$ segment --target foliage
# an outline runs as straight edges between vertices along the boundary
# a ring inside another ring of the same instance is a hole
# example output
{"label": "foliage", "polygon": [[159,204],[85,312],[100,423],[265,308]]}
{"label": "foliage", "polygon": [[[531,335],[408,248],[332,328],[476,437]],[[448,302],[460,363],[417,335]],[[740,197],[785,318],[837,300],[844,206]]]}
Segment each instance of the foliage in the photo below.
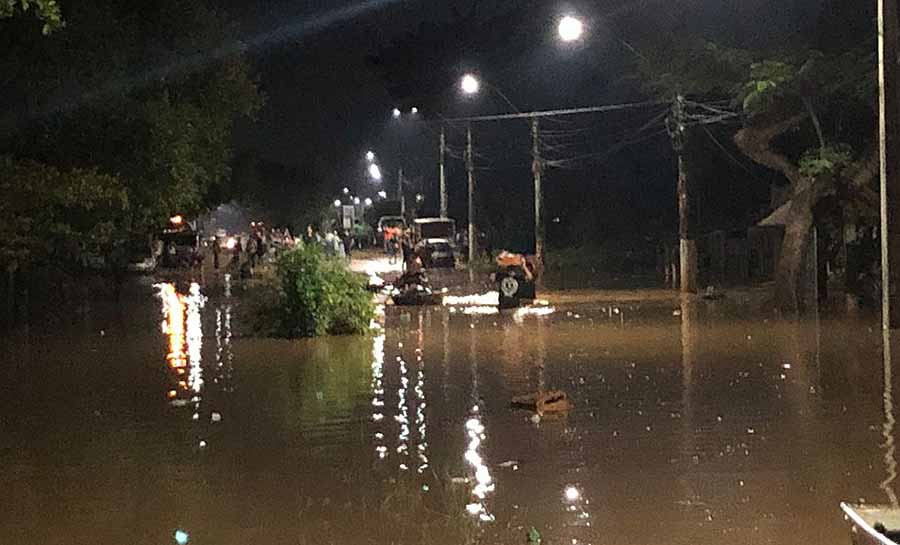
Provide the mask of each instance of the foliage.
{"label": "foliage", "polygon": [[749,80],[744,84],[742,101],[743,109],[747,112],[760,111],[771,105],[774,95],[781,91],[782,87],[796,77],[796,71],[793,65],[779,60],[766,59],[762,61],[751,64],[749,72]]}
{"label": "foliage", "polygon": [[645,90],[656,96],[669,98],[678,93],[697,95],[710,95],[733,96],[740,87],[741,78],[752,61],[752,53],[744,50],[726,47],[706,40],[673,36],[641,48],[641,53],[637,60],[637,70],[644,84]]}
{"label": "foliage", "polygon": [[106,253],[118,242],[124,230],[129,204],[125,189],[120,179],[99,173],[96,169],[76,169],[62,170],[32,161],[15,161],[7,156],[0,159],[0,192],[4,197],[0,203],[0,260],[5,266],[24,269],[33,264],[52,260],[60,264],[75,264],[86,254]]}
{"label": "foliage", "polygon": [[810,178],[815,178],[827,174],[838,174],[842,169],[850,164],[852,160],[852,150],[849,145],[843,144],[833,146],[827,146],[824,148],[816,148],[808,150],[801,158],[799,162],[800,173],[805,177]]}
{"label": "foliage", "polygon": [[201,2],[165,0],[146,4],[125,4],[99,1],[73,4],[66,14],[67,30],[46,39],[34,38],[9,21],[11,43],[17,46],[6,51],[0,46],[0,66],[7,77],[3,90],[17,114],[0,132],[0,145],[5,152],[64,169],[79,168],[114,174],[126,187],[133,217],[132,228],[138,239],[160,227],[173,214],[193,215],[214,205],[220,188],[230,177],[231,131],[235,118],[251,116],[261,107],[262,99],[239,48],[221,48],[230,38],[230,28],[219,13],[208,11]]}
{"label": "foliage", "polygon": [[43,23],[42,34],[47,35],[65,26],[62,16],[60,5],[54,0],[0,0],[0,19],[12,17],[20,10],[24,12],[32,10],[38,19]]}
{"label": "foliage", "polygon": [[250,298],[264,303],[257,311],[258,331],[273,336],[290,338],[309,337],[325,335],[360,334],[367,331],[374,316],[374,305],[371,294],[366,290],[364,279],[351,272],[342,260],[326,256],[318,246],[310,244],[287,251],[280,255],[275,264],[274,275],[253,288],[255,295]]}

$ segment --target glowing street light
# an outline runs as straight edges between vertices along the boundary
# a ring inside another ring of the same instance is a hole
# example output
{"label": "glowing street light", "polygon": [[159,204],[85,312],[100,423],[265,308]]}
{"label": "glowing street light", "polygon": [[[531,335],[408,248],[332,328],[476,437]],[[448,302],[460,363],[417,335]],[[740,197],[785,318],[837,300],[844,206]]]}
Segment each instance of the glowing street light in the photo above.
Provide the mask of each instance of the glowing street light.
{"label": "glowing street light", "polygon": [[378,192],[378,194],[379,198],[386,199],[387,197],[387,195],[386,191],[382,191],[384,190]]}
{"label": "glowing street light", "polygon": [[365,157],[368,162],[373,162],[375,158],[375,155],[373,151],[370,150],[366,152]]}
{"label": "glowing street light", "polygon": [[392,111],[392,116],[395,118],[399,118],[401,114],[401,112],[398,108],[394,108]]}
{"label": "glowing street light", "polygon": [[183,222],[183,217],[180,215],[175,215],[170,218],[170,223],[171,221],[172,225],[178,226],[182,224]]}
{"label": "glowing street light", "polygon": [[353,199],[353,203],[356,205],[358,205],[360,204],[360,200],[359,197],[354,197]]}
{"label": "glowing street light", "polygon": [[334,202],[334,206],[339,209],[342,205],[342,203],[340,199],[336,199]]}
{"label": "glowing street light", "polygon": [[463,92],[468,95],[476,94],[479,90],[480,86],[480,82],[474,75],[470,74],[465,74],[461,80],[461,88]]}
{"label": "glowing street light", "polygon": [[371,198],[365,198],[364,203],[365,206],[368,207],[372,206],[373,202]]}
{"label": "glowing street light", "polygon": [[342,190],[343,194],[347,195],[348,193],[349,195],[349,188],[345,187]]}
{"label": "glowing street light", "polygon": [[411,110],[411,114],[417,114],[419,110],[418,109],[417,107],[412,107]]}
{"label": "glowing street light", "polygon": [[565,42],[571,42],[579,39],[583,33],[583,23],[577,18],[570,16],[565,16],[559,21],[558,28],[558,33],[561,40]]}
{"label": "glowing street light", "polygon": [[369,165],[368,172],[372,179],[379,182],[382,178],[382,174],[378,165],[373,163],[373,164]]}

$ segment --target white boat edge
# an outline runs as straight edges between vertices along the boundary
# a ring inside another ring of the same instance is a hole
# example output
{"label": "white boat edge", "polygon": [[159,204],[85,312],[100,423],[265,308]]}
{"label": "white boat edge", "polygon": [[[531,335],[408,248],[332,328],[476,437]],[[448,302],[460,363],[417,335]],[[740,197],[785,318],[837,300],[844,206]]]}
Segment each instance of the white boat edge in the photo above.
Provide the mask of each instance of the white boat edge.
{"label": "white boat edge", "polygon": [[883,545],[899,545],[876,530],[867,522],[861,516],[852,505],[842,501],[839,506],[846,516],[852,521],[855,526]]}

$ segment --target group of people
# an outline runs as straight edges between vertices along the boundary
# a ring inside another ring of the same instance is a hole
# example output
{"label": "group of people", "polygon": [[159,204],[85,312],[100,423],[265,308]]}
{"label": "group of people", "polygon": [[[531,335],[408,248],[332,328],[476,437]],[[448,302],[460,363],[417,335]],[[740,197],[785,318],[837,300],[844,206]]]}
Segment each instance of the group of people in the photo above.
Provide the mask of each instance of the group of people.
{"label": "group of people", "polygon": [[[413,241],[411,231],[400,226],[394,227],[385,227],[383,231],[384,239],[384,248],[389,257],[390,263],[395,263],[398,257],[402,260],[404,271],[416,266],[417,257],[415,254]],[[421,261],[417,262],[421,265]]]}
{"label": "group of people", "polygon": [[320,235],[311,224],[309,225],[304,240],[305,244],[319,244],[324,249],[325,253],[332,256],[350,260],[352,251],[356,246],[356,242],[352,234],[349,230],[344,230],[342,234],[335,230],[326,232],[324,236]]}
{"label": "group of people", "polygon": [[269,229],[260,227],[254,229],[248,237],[235,236],[233,243],[224,244],[220,237],[215,237],[212,242],[213,266],[217,271],[221,265],[221,254],[224,246],[232,255],[227,267],[234,270],[240,271],[241,275],[252,275],[253,269],[264,261],[271,254],[279,249],[293,247],[297,242],[288,229]]}

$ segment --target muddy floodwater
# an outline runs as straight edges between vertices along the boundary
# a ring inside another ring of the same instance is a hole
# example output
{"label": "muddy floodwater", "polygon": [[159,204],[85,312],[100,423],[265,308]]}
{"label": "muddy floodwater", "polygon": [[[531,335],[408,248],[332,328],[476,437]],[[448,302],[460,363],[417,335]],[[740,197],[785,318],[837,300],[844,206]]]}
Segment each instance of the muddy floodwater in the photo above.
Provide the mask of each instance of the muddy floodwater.
{"label": "muddy floodwater", "polygon": [[[522,543],[533,526],[546,544],[847,544],[851,536],[837,504],[843,500],[883,503],[892,500],[895,467],[892,387],[885,388],[879,331],[874,318],[821,318],[800,323],[778,321],[734,300],[685,304],[667,294],[547,294],[548,305],[512,313],[478,305],[416,309],[386,308],[381,335],[294,341],[253,339],[240,321],[240,297],[194,285],[143,285],[128,292],[120,306],[100,301],[78,316],[4,334],[0,362],[0,544],[137,544],[258,545],[308,543]],[[567,415],[539,417],[508,405],[513,396],[553,388],[565,390],[575,406]]]}

